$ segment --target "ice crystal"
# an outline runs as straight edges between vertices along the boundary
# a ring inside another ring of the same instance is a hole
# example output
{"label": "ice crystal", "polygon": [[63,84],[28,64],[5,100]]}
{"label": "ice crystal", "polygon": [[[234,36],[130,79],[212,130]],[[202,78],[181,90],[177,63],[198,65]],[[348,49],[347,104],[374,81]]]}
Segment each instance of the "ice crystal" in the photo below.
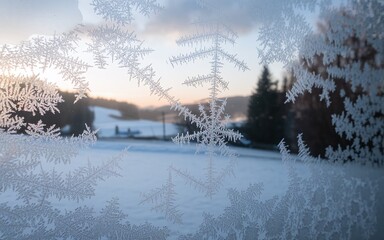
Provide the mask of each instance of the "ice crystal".
{"label": "ice crystal", "polygon": [[59,36],[48,37],[38,36],[15,46],[3,45],[0,51],[0,66],[2,75],[9,76],[15,75],[16,70],[24,72],[24,78],[31,78],[41,71],[51,68],[58,71],[64,80],[71,82],[77,91],[76,100],[77,101],[86,96],[88,89],[88,83],[85,79],[84,74],[90,66],[84,61],[75,55],[76,50],[79,39],[78,33],[76,30]]}
{"label": "ice crystal", "polygon": [[277,201],[277,196],[265,202],[259,200],[263,188],[262,184],[252,184],[244,191],[239,191],[235,189],[230,189],[228,192],[228,196],[230,200],[230,206],[226,207],[223,214],[215,218],[215,217],[209,214],[204,214],[204,220],[199,229],[196,233],[185,236],[181,236],[179,239],[187,240],[188,239],[259,239],[263,238],[259,231],[265,228],[267,221],[272,214]]}
{"label": "ice crystal", "polygon": [[[80,137],[73,137],[70,139],[65,139],[61,137],[49,138],[39,134],[31,137],[23,136],[1,132],[0,136],[1,146],[1,170],[3,173],[1,176],[1,190],[15,189],[21,199],[28,201],[38,194],[47,191],[44,196],[54,195],[58,198],[66,198],[80,200],[92,196],[95,183],[99,180],[109,176],[118,174],[113,169],[117,169],[117,161],[123,156],[118,156],[99,166],[89,166],[78,169],[64,177],[54,168],[48,171],[42,166],[43,161],[54,162],[55,164],[64,163],[69,163],[71,158],[77,155],[82,146],[86,147],[94,141],[94,135],[88,131],[84,131],[84,138]],[[87,142],[86,134],[91,137],[90,142]]]}
{"label": "ice crystal", "polygon": [[[384,26],[383,17],[383,1],[360,1],[350,0],[343,8],[328,8],[319,1],[315,3],[320,7],[321,26],[319,34],[312,31],[296,32],[307,21],[294,21],[291,27],[293,36],[278,35],[271,36],[270,32],[261,32],[262,46],[268,46],[268,50],[263,49],[263,57],[265,61],[274,60],[281,61],[291,68],[294,75],[297,80],[287,95],[287,101],[293,102],[302,94],[309,92],[314,88],[323,89],[319,97],[328,107],[332,101],[330,94],[337,91],[344,100],[344,112],[333,114],[332,121],[336,132],[342,137],[351,142],[347,147],[339,146],[335,149],[328,147],[326,153],[327,158],[340,162],[354,161],[363,164],[368,164],[382,166],[384,153],[384,123],[383,119],[384,111],[383,85],[384,65],[383,31]],[[295,62],[290,59],[284,59],[270,54],[271,49],[283,56],[294,51],[288,51],[283,46],[292,46],[291,41],[298,43],[295,39],[298,35],[302,40],[299,45],[295,46],[294,50],[304,62]],[[319,64],[319,57],[324,70],[317,73],[308,71],[306,65],[314,65]],[[285,44],[275,44],[277,40]],[[281,32],[282,26],[277,26]],[[346,92],[352,93],[346,96]]]}
{"label": "ice crystal", "polygon": [[15,132],[28,124],[24,120],[24,118],[18,115],[17,112],[23,111],[32,113],[34,115],[38,114],[43,115],[47,112],[51,112],[53,113],[58,112],[57,104],[63,101],[55,86],[39,79],[35,76],[29,77],[25,77],[10,75],[0,75],[0,128],[7,129],[8,132]]}
{"label": "ice crystal", "polygon": [[[55,85],[48,80],[42,80],[39,74],[52,69],[58,71],[63,80],[69,81],[77,91],[75,103],[87,95],[88,83],[83,75],[91,66],[79,57],[78,52],[80,37],[89,30],[81,26],[73,31],[59,35],[34,37],[18,45],[3,45],[0,50],[0,195],[12,193],[15,197],[15,202],[0,202],[0,239],[138,239],[142,238],[165,239],[169,230],[154,227],[148,223],[138,226],[123,222],[127,217],[119,208],[117,200],[114,199],[97,215],[91,207],[81,207],[71,210],[59,211],[52,201],[66,199],[79,203],[94,196],[97,183],[113,176],[119,176],[118,163],[125,155],[125,151],[96,165],[88,161],[87,165],[65,171],[62,166],[71,162],[83,149],[87,148],[96,141],[96,132],[86,125],[83,133],[78,136],[64,137],[60,136],[60,129],[54,125],[48,126],[41,120],[29,122],[21,116],[25,112],[37,117],[42,116],[49,112],[55,114],[59,113],[58,104],[63,101]],[[94,53],[96,66],[101,67],[105,63],[100,60],[105,56],[99,53],[106,50],[108,55],[120,61],[122,55],[131,57],[134,66],[143,53],[139,53],[140,42],[132,38],[136,45],[130,49],[127,45],[120,45],[116,41],[125,41],[115,34],[128,35],[114,30],[115,35],[108,35],[110,28],[106,25],[89,31],[92,42],[90,51]],[[144,15],[149,11],[139,2],[135,4]],[[112,45],[121,47],[118,52],[110,52]],[[148,1],[147,4],[154,5],[155,1]],[[25,135],[15,134],[23,131]]]}
{"label": "ice crystal", "polygon": [[117,199],[111,199],[97,216],[94,209],[86,206],[77,208],[72,211],[67,211],[63,213],[53,208],[48,201],[37,204],[26,205],[13,207],[6,206],[5,204],[0,204],[0,237],[4,239],[117,239],[166,239],[170,232],[165,228],[161,228],[155,227],[147,223],[140,225],[132,225],[128,222],[124,222],[126,216],[119,207]]}
{"label": "ice crystal", "polygon": [[[69,81],[77,91],[76,102],[85,96],[89,88],[83,74],[92,66],[76,56],[80,30],[89,36],[88,51],[93,54],[95,67],[106,68],[110,59],[126,70],[129,77],[149,87],[151,93],[168,101],[172,109],[197,126],[198,132],[178,134],[173,140],[180,144],[197,142],[199,152],[205,153],[207,165],[201,177],[173,166],[169,167],[168,178],[163,186],[143,195],[142,203],[150,203],[169,220],[179,224],[183,217],[177,207],[174,177],[180,177],[210,198],[220,189],[225,177],[231,174],[236,154],[229,149],[226,142],[241,139],[241,134],[225,127],[229,117],[225,115],[226,100],[218,97],[230,84],[222,75],[222,68],[228,63],[243,71],[248,69],[245,63],[226,50],[224,44],[236,44],[236,33],[222,23],[226,13],[221,10],[222,2],[197,0],[198,5],[210,13],[196,23],[197,32],[180,38],[177,42],[180,46],[194,47],[194,51],[169,58],[171,65],[176,65],[208,60],[211,72],[187,78],[184,82],[185,86],[210,88],[209,103],[200,105],[197,115],[175,98],[156,76],[152,65],[141,65],[140,60],[151,51],[130,31],[126,30],[125,25],[132,22],[135,11],[145,15],[157,11],[160,7],[156,0],[93,0],[92,4],[96,13],[107,21],[96,27],[82,28],[62,35],[50,37],[39,36],[16,46],[4,45],[0,50],[0,192],[12,191],[17,195],[16,204],[0,203],[0,239],[165,239],[169,233],[166,228],[161,229],[148,224],[137,226],[124,222],[126,215],[119,207],[116,199],[110,200],[97,217],[92,208],[85,206],[72,210],[60,211],[53,206],[49,199],[67,199],[77,201],[92,197],[96,183],[106,178],[119,175],[117,162],[123,157],[123,153],[95,166],[90,164],[65,173],[59,169],[59,164],[67,164],[80,150],[95,142],[95,132],[89,127],[78,137],[62,138],[56,126],[47,126],[43,121],[27,122],[18,114],[23,111],[36,115],[58,112],[57,104],[63,101],[53,84],[40,79],[38,73],[52,68],[58,70],[64,80]],[[345,90],[339,90],[344,100],[345,112],[332,116],[337,133],[354,142],[346,148],[328,149],[327,156],[336,161],[354,160],[382,165],[383,147],[383,33],[383,1],[348,1],[349,5],[341,11],[329,9],[329,0],[302,0],[280,1],[272,0],[267,4],[257,1],[253,2],[260,15],[260,54],[265,62],[280,61],[292,69],[298,80],[288,95],[288,100],[293,101],[300,95],[314,88],[322,88],[321,99],[330,104],[332,100],[329,94],[336,90],[336,79],[346,81],[358,96],[352,99],[347,96]],[[363,180],[338,166],[324,164],[319,158],[312,157],[301,136],[298,137],[299,155],[291,155],[283,141],[279,146],[289,177],[288,191],[281,197],[275,197],[265,201],[260,200],[263,184],[253,184],[245,191],[229,190],[230,206],[218,217],[207,214],[198,232],[179,239],[243,239],[266,238],[270,239],[331,238],[370,238],[376,224],[375,211],[377,186],[375,182]],[[313,10],[318,8],[322,11],[327,24],[323,37],[315,35],[300,10]],[[291,62],[298,56],[313,64],[315,56],[321,55],[327,71],[327,78],[309,72],[300,64]],[[218,158],[228,160],[228,165],[219,171],[214,163]],[[357,47],[348,45],[351,36],[363,37]],[[351,61],[347,60],[363,57],[373,49],[374,59]],[[345,63],[341,66],[331,64],[341,58]],[[27,136],[13,134],[23,129]]]}
{"label": "ice crystal", "polygon": [[[336,90],[336,79],[343,79],[351,85],[354,92],[358,93],[362,89],[363,93],[353,100],[345,96],[345,92],[341,91],[340,95],[344,98],[345,113],[332,116],[337,133],[353,140],[353,145],[344,150],[340,149],[335,152],[329,148],[327,155],[332,160],[344,162],[351,158],[358,162],[378,163],[383,157],[383,135],[382,62],[382,4],[375,1],[350,1],[352,5],[347,14],[340,14],[339,10],[330,10],[323,1],[279,1],[276,11],[268,21],[264,19],[260,32],[261,49],[260,54],[264,61],[280,61],[290,67],[298,80],[287,95],[289,101],[293,101],[305,91],[310,91],[314,87],[324,89],[320,97],[328,105],[331,100],[329,93]],[[225,209],[223,214],[219,216],[205,215],[205,219],[196,233],[180,237],[179,239],[273,239],[329,238],[348,239],[355,237],[366,239],[372,237],[377,221],[375,214],[377,201],[376,196],[378,182],[359,175],[356,170],[356,166],[344,166],[325,163],[322,159],[311,156],[309,148],[305,145],[302,133],[298,137],[299,152],[297,156],[290,154],[283,141],[279,145],[283,160],[288,172],[289,184],[288,189],[282,197],[260,202],[257,194],[261,188],[255,189],[256,185],[250,186],[246,193],[240,193],[235,190],[231,190],[231,206]],[[353,54],[361,56],[373,49],[376,53],[374,61],[346,64],[341,67],[330,66],[327,71],[329,77],[325,79],[321,76],[307,71],[302,64],[291,63],[299,53],[310,62],[314,62],[317,55],[321,55],[327,65],[341,56],[346,59]],[[294,11],[296,7],[313,10],[317,6],[327,13],[330,29],[324,38],[314,35],[305,19]],[[359,51],[349,50],[346,44],[351,36],[351,32],[357,36],[364,36],[364,42]],[[267,209],[267,215],[250,214],[249,206],[258,206],[257,209]],[[263,4],[258,10],[263,13]],[[364,26],[369,26],[367,30]]]}
{"label": "ice crystal", "polygon": [[[0,204],[0,237],[8,239],[55,238],[63,237],[67,240],[66,234],[74,234],[78,237],[91,236],[89,232],[83,233],[84,229],[72,228],[64,228],[68,223],[67,219],[51,204],[50,199],[66,199],[80,201],[94,196],[95,187],[98,182],[112,176],[117,176],[118,162],[125,156],[124,152],[96,166],[91,164],[71,170],[66,173],[60,170],[60,164],[69,163],[72,158],[77,155],[80,150],[95,141],[95,137],[89,128],[81,136],[68,139],[58,136],[48,137],[40,133],[43,127],[40,121],[35,127],[35,133],[30,136],[23,136],[0,131],[0,174],[0,192],[3,194],[12,190],[17,198],[16,205],[5,202]],[[84,213],[77,209],[76,217],[72,214],[73,221],[83,222]],[[88,215],[93,216],[93,211],[89,210]],[[54,162],[51,168],[49,162]]]}
{"label": "ice crystal", "polygon": [[275,236],[277,238],[300,238],[300,236],[311,236],[314,238],[333,238],[350,239],[351,237],[359,236],[363,239],[367,239],[373,234],[376,223],[376,218],[374,213],[376,208],[376,195],[378,184],[377,180],[370,179],[358,173],[359,167],[354,165],[344,166],[326,163],[318,158],[311,157],[309,150],[303,141],[302,135],[298,135],[299,149],[299,153],[297,157],[290,155],[288,150],[283,140],[279,145],[280,150],[282,153],[283,161],[288,167],[288,172],[290,181],[287,192],[283,197],[277,209],[278,216],[283,217],[282,221],[283,225],[282,232],[272,233],[269,237]]}
{"label": "ice crystal", "polygon": [[[240,70],[244,71],[249,69],[245,63],[237,58],[235,54],[228,53],[222,45],[229,43],[234,44],[237,37],[235,33],[227,26],[221,23],[220,19],[223,18],[220,14],[212,4],[220,4],[216,2],[197,1],[201,6],[209,9],[213,17],[206,20],[202,19],[197,25],[201,27],[196,33],[188,36],[181,37],[177,42],[179,46],[198,46],[191,53],[183,54],[176,56],[170,58],[171,64],[185,64],[200,59],[210,59],[209,63],[212,71],[208,74],[191,77],[184,81],[185,85],[194,87],[201,86],[208,84],[210,93],[209,99],[209,106],[206,110],[202,104],[199,107],[200,116],[190,116],[186,114],[183,116],[193,122],[201,131],[179,135],[173,139],[175,143],[188,143],[192,140],[196,140],[202,149],[212,157],[215,153],[213,147],[217,147],[222,156],[233,155],[227,150],[226,141],[236,141],[242,137],[240,133],[225,128],[225,124],[229,117],[225,115],[226,100],[218,97],[221,92],[228,88],[228,81],[223,78],[221,72],[225,61],[230,63]],[[185,110],[174,104],[174,108],[183,114]]]}
{"label": "ice crystal", "polygon": [[[198,46],[190,53],[182,54],[170,58],[171,65],[186,64],[199,59],[203,60],[208,58],[211,68],[211,72],[207,74],[188,78],[184,82],[185,86],[202,87],[208,84],[210,93],[208,107],[200,103],[199,110],[200,116],[195,115],[186,107],[182,105],[179,101],[169,94],[169,90],[164,90],[160,82],[156,82],[149,78],[145,81],[150,87],[152,92],[164,98],[171,104],[171,108],[178,112],[187,120],[196,125],[199,130],[195,132],[178,134],[173,140],[175,143],[182,144],[189,143],[196,140],[198,147],[197,151],[207,154],[207,166],[205,170],[205,175],[203,179],[192,175],[186,170],[182,170],[171,166],[171,170],[184,179],[186,182],[202,192],[207,196],[211,197],[218,191],[225,177],[231,174],[236,154],[228,148],[227,141],[238,141],[242,136],[240,133],[226,128],[226,124],[229,120],[229,116],[225,115],[226,99],[220,99],[219,94],[228,88],[228,81],[223,78],[221,70],[224,66],[224,62],[228,62],[238,69],[243,71],[248,70],[247,64],[237,58],[236,54],[232,54],[226,51],[224,47],[226,43],[234,44],[237,36],[229,27],[222,24],[220,19],[222,18],[212,5],[201,1],[197,1],[200,5],[212,11],[213,17],[206,20],[202,20],[196,25],[200,28],[197,33],[187,36],[181,37],[176,43],[181,46]],[[228,166],[218,171],[215,167],[215,160],[219,157],[228,159]],[[163,212],[168,215],[167,211]]]}
{"label": "ice crystal", "polygon": [[165,218],[175,223],[182,223],[182,218],[181,220],[182,215],[179,211],[175,205],[175,197],[176,193],[174,189],[175,185],[172,179],[172,170],[170,167],[168,175],[167,183],[158,189],[154,190],[150,193],[143,193],[141,204],[147,202],[155,203],[157,205],[152,209],[159,212],[165,213]]}
{"label": "ice crystal", "polygon": [[117,23],[122,25],[130,23],[134,20],[133,13],[135,10],[140,12],[142,14],[147,16],[151,13],[155,12],[161,9],[161,6],[157,2],[157,0],[93,0],[92,3],[95,13],[102,16],[106,20],[110,20]]}
{"label": "ice crystal", "polygon": [[258,43],[259,43],[258,47],[259,55],[264,63],[268,64],[275,61],[279,61],[287,64],[292,61],[296,60],[297,53],[306,36],[312,32],[310,24],[302,13],[304,11],[308,11],[312,12],[318,8],[328,8],[331,3],[331,0],[310,0],[306,1],[298,0],[292,0],[284,1],[274,0],[266,4],[262,2],[254,2],[253,6],[255,10],[255,15],[261,15],[257,17],[261,24],[259,32]]}
{"label": "ice crystal", "polygon": [[340,239],[350,239],[356,237],[360,239],[369,239],[373,236],[377,220],[375,215],[377,199],[378,182],[360,174],[357,166],[340,166],[325,163],[319,159],[311,156],[300,134],[299,136],[300,148],[299,155],[291,155],[283,141],[278,145],[282,154],[283,162],[286,166],[289,181],[288,188],[282,196],[275,196],[266,200],[259,199],[263,189],[263,184],[252,184],[246,190],[240,191],[236,189],[229,190],[228,194],[230,201],[230,205],[224,209],[223,213],[217,216],[205,214],[203,222],[195,233],[178,237],[180,240],[195,239],[323,239],[335,238]]}
{"label": "ice crystal", "polygon": [[129,32],[124,30],[117,26],[110,26],[106,25],[104,26],[100,26],[88,32],[93,42],[89,46],[89,51],[94,54],[95,61],[95,65],[101,68],[105,68],[107,64],[107,60],[109,57],[113,61],[117,61],[120,67],[126,68],[131,77],[139,66],[139,61],[152,50],[148,49],[142,48],[142,42],[138,40],[133,32]]}

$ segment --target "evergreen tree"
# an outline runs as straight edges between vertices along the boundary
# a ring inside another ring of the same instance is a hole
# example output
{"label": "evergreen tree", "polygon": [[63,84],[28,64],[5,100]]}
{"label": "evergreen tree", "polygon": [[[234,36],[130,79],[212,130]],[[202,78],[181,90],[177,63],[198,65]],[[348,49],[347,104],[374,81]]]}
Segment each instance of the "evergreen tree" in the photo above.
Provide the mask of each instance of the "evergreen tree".
{"label": "evergreen tree", "polygon": [[277,89],[277,82],[272,82],[269,70],[265,65],[262,75],[258,82],[255,90],[250,99],[248,109],[248,116],[245,134],[248,139],[252,141],[253,145],[262,144],[276,144],[283,138],[282,104],[280,94]]}

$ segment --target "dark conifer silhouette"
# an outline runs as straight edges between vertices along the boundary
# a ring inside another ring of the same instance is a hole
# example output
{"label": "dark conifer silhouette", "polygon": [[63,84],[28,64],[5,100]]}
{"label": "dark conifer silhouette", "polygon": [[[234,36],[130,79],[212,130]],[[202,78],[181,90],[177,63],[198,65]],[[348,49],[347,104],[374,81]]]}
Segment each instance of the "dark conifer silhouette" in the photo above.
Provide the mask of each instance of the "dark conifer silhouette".
{"label": "dark conifer silhouette", "polygon": [[280,94],[277,89],[277,82],[272,81],[268,67],[265,66],[254,92],[250,98],[248,109],[248,118],[245,129],[245,134],[247,138],[252,141],[254,145],[261,144],[276,144],[281,140],[283,132],[282,111],[283,106],[281,101]]}

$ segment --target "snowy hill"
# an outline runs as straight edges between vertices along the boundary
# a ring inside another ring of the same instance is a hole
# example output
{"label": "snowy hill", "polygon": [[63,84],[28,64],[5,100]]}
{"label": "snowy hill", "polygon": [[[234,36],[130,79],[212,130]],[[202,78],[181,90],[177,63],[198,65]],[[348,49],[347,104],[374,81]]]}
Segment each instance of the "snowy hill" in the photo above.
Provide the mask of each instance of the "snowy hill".
{"label": "snowy hill", "polygon": [[[119,137],[124,138],[130,136],[130,137],[155,138],[163,138],[163,123],[161,122],[146,120],[125,120],[117,119],[112,116],[120,116],[120,112],[117,110],[94,106],[93,110],[95,114],[94,127],[99,130],[98,135],[100,137]],[[167,138],[177,135],[178,131],[178,127],[174,124],[169,123],[165,123],[165,134]]]}

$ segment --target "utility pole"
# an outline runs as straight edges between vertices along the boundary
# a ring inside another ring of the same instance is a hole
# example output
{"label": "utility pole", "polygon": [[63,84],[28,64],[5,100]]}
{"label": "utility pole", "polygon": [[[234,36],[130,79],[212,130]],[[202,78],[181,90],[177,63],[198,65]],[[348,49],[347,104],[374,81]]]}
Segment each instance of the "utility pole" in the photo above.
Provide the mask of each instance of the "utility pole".
{"label": "utility pole", "polygon": [[163,128],[163,140],[165,141],[166,140],[166,136],[165,123],[165,114],[166,113],[162,112],[162,116]]}

